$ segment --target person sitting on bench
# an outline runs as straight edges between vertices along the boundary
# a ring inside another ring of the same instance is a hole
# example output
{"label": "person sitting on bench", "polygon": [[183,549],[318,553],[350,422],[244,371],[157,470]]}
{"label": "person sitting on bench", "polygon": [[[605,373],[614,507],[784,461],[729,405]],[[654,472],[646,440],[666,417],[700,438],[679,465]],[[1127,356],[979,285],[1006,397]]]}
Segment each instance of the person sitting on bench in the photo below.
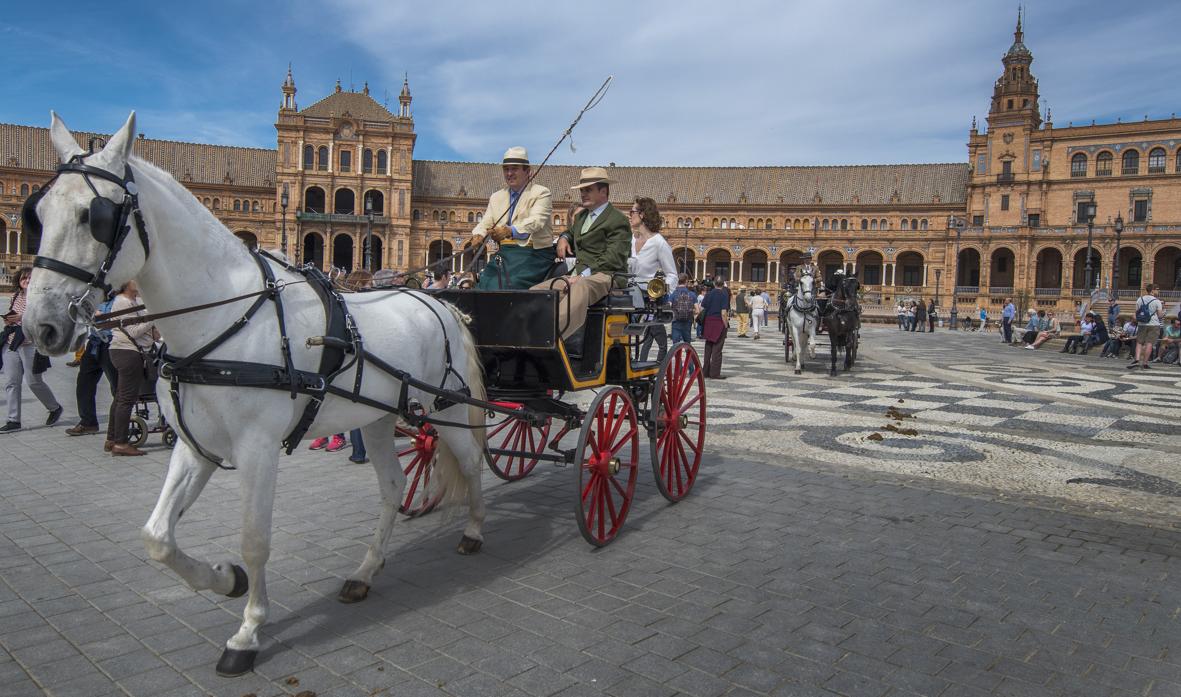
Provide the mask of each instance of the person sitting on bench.
{"label": "person sitting on bench", "polygon": [[607,295],[612,286],[613,274],[627,274],[632,235],[627,217],[608,202],[611,181],[605,168],[591,167],[582,170],[579,184],[571,188],[579,191],[582,204],[571,217],[569,228],[559,236],[556,252],[559,259],[574,256],[577,262],[570,275],[543,281],[533,286],[532,290],[556,290],[563,294],[569,293],[569,303],[563,296],[558,303],[558,326],[564,341],[580,330],[585,322],[588,307]]}

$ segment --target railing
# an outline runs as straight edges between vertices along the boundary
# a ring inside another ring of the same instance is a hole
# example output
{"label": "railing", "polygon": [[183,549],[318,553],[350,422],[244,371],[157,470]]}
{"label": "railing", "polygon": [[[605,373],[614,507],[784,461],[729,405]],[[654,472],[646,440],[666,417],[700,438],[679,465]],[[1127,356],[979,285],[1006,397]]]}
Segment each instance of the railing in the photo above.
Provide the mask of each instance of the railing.
{"label": "railing", "polygon": [[1113,170],[1109,168],[1107,169],[1099,169],[1095,172],[1097,177],[1111,177],[1113,174]]}
{"label": "railing", "polygon": [[1006,295],[1010,295],[1014,292],[1014,288],[1010,286],[989,286],[989,294]]}
{"label": "railing", "polygon": [[1181,290],[1164,290],[1156,292],[1158,297],[1163,300],[1181,300]]}
{"label": "railing", "polygon": [[1167,171],[1164,165],[1158,166],[1148,166],[1148,174],[1163,174]]}
{"label": "railing", "polygon": [[1035,288],[1034,293],[1035,297],[1043,297],[1047,298],[1052,297],[1059,297],[1062,293],[1062,288]]}
{"label": "railing", "polygon": [[[362,215],[357,215],[333,213],[320,213],[316,212],[296,211],[296,218],[301,221],[339,223],[366,223],[369,217]],[[387,225],[390,221],[389,217],[374,215],[372,219],[374,225]]]}
{"label": "railing", "polygon": [[1071,297],[1081,297],[1085,298],[1090,296],[1090,292],[1083,288],[1073,288],[1071,291]]}
{"label": "railing", "polygon": [[1015,181],[1015,176],[1011,173],[1002,173],[997,175],[997,179],[996,179],[998,183],[1011,183]]}
{"label": "railing", "polygon": [[956,286],[954,292],[957,294],[974,294],[979,293],[981,287],[977,286]]}

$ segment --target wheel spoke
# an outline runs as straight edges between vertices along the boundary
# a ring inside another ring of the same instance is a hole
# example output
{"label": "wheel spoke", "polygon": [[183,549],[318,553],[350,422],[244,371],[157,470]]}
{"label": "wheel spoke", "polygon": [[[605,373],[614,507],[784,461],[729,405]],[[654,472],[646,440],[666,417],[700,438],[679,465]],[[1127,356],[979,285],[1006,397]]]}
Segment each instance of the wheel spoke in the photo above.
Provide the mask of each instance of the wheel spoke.
{"label": "wheel spoke", "polygon": [[[618,520],[618,513],[615,507],[614,501],[609,490],[604,486],[602,490],[603,498],[607,508],[607,511],[611,518],[612,529],[614,529]],[[627,497],[621,493],[625,501]],[[613,477],[610,481],[614,481]]]}
{"label": "wheel spoke", "polygon": [[690,407],[700,401],[702,394],[699,392],[690,399],[681,404],[681,410],[686,411]]}

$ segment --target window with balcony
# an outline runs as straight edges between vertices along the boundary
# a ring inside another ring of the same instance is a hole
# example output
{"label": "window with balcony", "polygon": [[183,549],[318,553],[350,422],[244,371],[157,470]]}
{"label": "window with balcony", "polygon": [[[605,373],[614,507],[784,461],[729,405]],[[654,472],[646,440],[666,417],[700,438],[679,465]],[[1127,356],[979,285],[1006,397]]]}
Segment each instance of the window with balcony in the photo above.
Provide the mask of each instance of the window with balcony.
{"label": "window with balcony", "polygon": [[1028,226],[1032,228],[1036,228],[1040,227],[1040,214],[1030,214],[1028,217]]}
{"label": "window with balcony", "polygon": [[377,154],[377,174],[386,174],[388,165],[388,153],[384,150],[379,150]]}
{"label": "window with balcony", "polygon": [[972,219],[972,225],[975,227],[982,227],[984,223],[984,215],[974,215]]}
{"label": "window with balcony", "polygon": [[1138,151],[1134,150],[1126,150],[1122,157],[1122,175],[1134,175],[1138,174],[1140,156]]}
{"label": "window with balcony", "polygon": [[362,164],[362,169],[363,173],[373,173],[373,152],[370,148],[363,151]]}
{"label": "window with balcony", "polygon": [[1133,202],[1133,222],[1147,222],[1148,204],[1148,199],[1138,199]]}
{"label": "window with balcony", "polygon": [[340,166],[340,172],[351,172],[351,151],[342,149],[339,154]]}
{"label": "window with balcony", "polygon": [[303,169],[310,170],[314,168],[314,162],[315,150],[312,145],[305,145],[303,152]]}
{"label": "window with balcony", "polygon": [[1082,153],[1076,153],[1071,159],[1071,177],[1085,177],[1087,173],[1087,156]]}
{"label": "window with balcony", "polygon": [[1098,154],[1096,158],[1096,176],[1112,176],[1113,168],[1113,156],[1111,152],[1105,151]]}
{"label": "window with balcony", "polygon": [[1148,160],[1148,173],[1153,174],[1161,174],[1165,173],[1165,168],[1166,154],[1164,148],[1155,148],[1149,153]]}
{"label": "window with balcony", "polygon": [[322,146],[318,149],[317,156],[317,169],[325,172],[328,168],[328,149],[326,146]]}

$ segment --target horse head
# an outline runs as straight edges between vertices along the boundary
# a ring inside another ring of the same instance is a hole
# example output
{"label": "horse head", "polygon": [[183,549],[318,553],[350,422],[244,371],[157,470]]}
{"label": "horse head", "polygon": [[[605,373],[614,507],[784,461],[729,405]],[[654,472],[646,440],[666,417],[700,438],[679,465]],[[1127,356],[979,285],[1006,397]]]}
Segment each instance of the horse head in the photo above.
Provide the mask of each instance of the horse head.
{"label": "horse head", "polygon": [[[51,112],[51,141],[62,164],[54,178],[26,201],[22,212],[25,230],[41,236],[28,291],[28,301],[23,320],[24,330],[41,352],[54,356],[80,347],[95,309],[109,288],[118,288],[138,275],[147,258],[146,233],[131,216],[136,189],[129,176],[128,162],[134,144],[135,112],[99,152],[83,150],[58,116]],[[129,225],[137,228],[138,235],[127,235]]]}
{"label": "horse head", "polygon": [[814,290],[814,278],[809,269],[805,270],[798,280],[798,295],[802,296],[805,300],[810,302],[813,298]]}

